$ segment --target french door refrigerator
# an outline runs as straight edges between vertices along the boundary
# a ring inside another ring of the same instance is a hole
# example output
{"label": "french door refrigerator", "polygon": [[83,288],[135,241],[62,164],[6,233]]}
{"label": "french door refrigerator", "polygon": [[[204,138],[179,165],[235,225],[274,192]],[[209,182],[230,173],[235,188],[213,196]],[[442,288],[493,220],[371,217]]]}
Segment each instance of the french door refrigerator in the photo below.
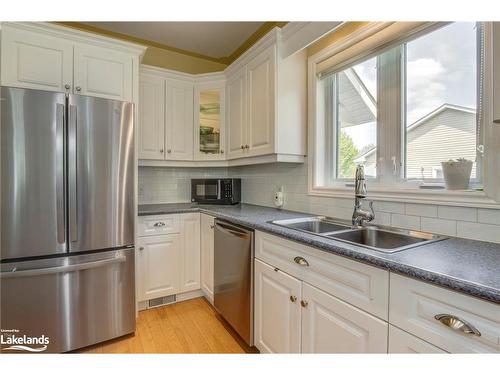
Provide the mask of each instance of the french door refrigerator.
{"label": "french door refrigerator", "polygon": [[134,234],[134,145],[133,104],[86,96],[8,87],[0,87],[1,149],[1,231],[0,318],[2,353],[21,351],[65,352],[133,332],[135,328]]}

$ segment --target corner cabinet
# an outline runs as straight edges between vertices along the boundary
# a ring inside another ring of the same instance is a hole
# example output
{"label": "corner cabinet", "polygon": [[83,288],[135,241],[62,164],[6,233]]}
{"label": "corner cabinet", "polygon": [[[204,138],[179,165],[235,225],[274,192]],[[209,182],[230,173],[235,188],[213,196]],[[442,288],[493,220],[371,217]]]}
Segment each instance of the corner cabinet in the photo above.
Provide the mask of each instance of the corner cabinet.
{"label": "corner cabinet", "polygon": [[214,232],[215,218],[209,215],[201,214],[201,289],[208,300],[213,304],[214,294]]}
{"label": "corner cabinet", "polygon": [[42,23],[2,23],[1,44],[1,85],[8,86],[71,93],[131,102],[135,102],[138,95],[134,91],[134,83],[137,79],[140,55],[146,51],[143,47],[55,25]]}

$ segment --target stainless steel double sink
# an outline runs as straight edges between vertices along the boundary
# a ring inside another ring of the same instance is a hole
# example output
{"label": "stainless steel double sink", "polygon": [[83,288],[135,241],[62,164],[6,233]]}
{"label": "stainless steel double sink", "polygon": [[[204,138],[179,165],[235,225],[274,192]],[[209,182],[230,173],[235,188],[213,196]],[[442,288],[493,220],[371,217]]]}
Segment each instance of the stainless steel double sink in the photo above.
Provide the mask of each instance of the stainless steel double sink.
{"label": "stainless steel double sink", "polygon": [[340,220],[333,219],[323,216],[310,217],[271,221],[270,223],[296,230],[314,234],[327,238],[365,247],[370,249],[387,253],[391,253],[446,239],[447,237],[440,236],[429,233],[418,231],[399,229],[389,227],[373,225],[368,225],[360,227],[353,227],[349,222]]}

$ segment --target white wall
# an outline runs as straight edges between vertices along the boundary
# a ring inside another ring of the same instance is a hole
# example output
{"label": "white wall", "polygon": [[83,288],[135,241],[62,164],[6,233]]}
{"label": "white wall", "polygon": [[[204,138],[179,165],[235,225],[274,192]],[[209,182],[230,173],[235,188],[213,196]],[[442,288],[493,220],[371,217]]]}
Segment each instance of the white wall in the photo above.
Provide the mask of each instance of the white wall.
{"label": "white wall", "polygon": [[[273,207],[273,192],[283,185],[285,203],[284,209],[330,216],[345,219],[351,219],[353,204],[353,199],[319,197],[307,195],[307,163],[303,164],[271,164],[226,168],[152,168],[140,167],[139,172],[139,203],[190,202],[190,179],[200,177],[220,177],[229,176],[242,178],[242,202]],[[375,202],[376,223],[410,229],[422,230],[446,235],[500,243],[500,210],[469,208],[421,204],[408,204],[396,202]]]}

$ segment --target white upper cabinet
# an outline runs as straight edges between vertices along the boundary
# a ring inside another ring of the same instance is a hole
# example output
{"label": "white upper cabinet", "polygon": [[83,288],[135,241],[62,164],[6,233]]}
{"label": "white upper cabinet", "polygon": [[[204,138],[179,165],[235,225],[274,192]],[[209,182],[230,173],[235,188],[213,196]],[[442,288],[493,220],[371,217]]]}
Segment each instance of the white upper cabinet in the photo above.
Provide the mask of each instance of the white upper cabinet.
{"label": "white upper cabinet", "polygon": [[138,139],[138,153],[140,159],[155,159],[164,160],[165,124],[165,108],[164,104],[165,98],[165,84],[163,79],[153,75],[141,74],[139,84],[139,116]]}
{"label": "white upper cabinet", "polygon": [[134,90],[134,81],[137,80],[139,58],[146,48],[127,43],[55,25],[42,23],[6,23],[2,25],[1,42],[1,85],[79,94],[124,101],[136,102],[138,94]]}
{"label": "white upper cabinet", "polygon": [[73,92],[84,95],[93,96],[116,100],[127,101],[132,101],[132,57],[128,54],[111,50],[107,48],[81,44],[76,44],[74,48],[74,88]]}
{"label": "white upper cabinet", "polygon": [[193,160],[193,83],[172,79],[166,79],[165,130],[165,134],[166,160]]}
{"label": "white upper cabinet", "polygon": [[228,158],[235,158],[244,156],[246,136],[246,108],[246,68],[242,68],[228,79],[226,88],[227,100],[226,116],[228,125],[227,130]]}
{"label": "white upper cabinet", "polygon": [[247,66],[248,102],[248,115],[247,138],[245,145],[249,156],[269,154],[274,152],[275,102],[275,87],[276,73],[275,69],[276,61],[276,46],[272,45],[250,61]]}
{"label": "white upper cabinet", "polygon": [[227,107],[228,159],[263,156],[274,156],[277,161],[302,162],[306,153],[307,73],[307,56],[304,50],[286,58],[280,58],[279,31],[273,30],[226,69],[227,83]]}
{"label": "white upper cabinet", "polygon": [[30,88],[42,90],[64,92],[72,89],[73,81],[73,43],[64,39],[56,38],[10,27],[3,25],[1,36],[1,85],[8,86]]}

